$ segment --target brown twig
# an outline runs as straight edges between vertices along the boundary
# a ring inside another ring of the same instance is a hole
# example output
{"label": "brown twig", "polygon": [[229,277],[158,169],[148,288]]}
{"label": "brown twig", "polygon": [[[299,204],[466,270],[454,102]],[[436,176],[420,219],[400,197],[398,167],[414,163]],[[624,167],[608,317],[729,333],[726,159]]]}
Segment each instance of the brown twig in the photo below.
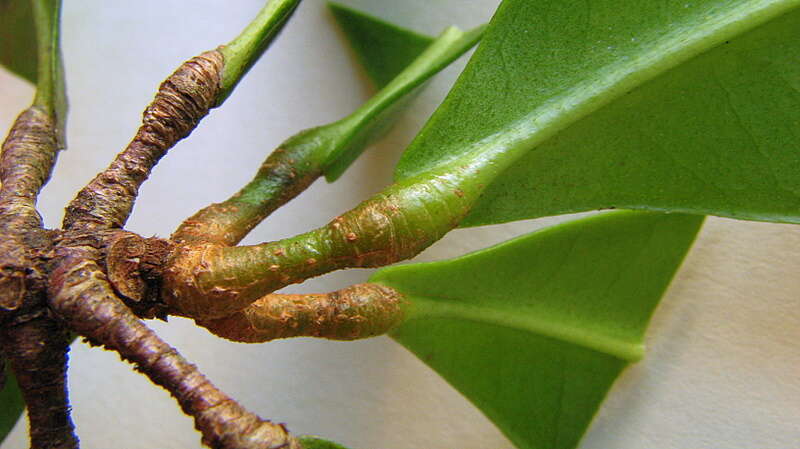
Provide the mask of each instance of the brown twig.
{"label": "brown twig", "polygon": [[273,294],[265,296],[239,312],[224,318],[197,322],[216,335],[234,341],[250,343],[259,343],[281,338],[305,336],[338,340],[351,340],[367,338],[385,334],[403,320],[406,305],[401,294],[393,289],[375,284],[357,284],[338,291],[325,294]]}
{"label": "brown twig", "polygon": [[0,317],[6,320],[0,328],[0,344],[14,372],[28,408],[31,448],[73,449],[78,447],[78,438],[74,435],[66,387],[66,369],[69,335],[65,328],[50,317],[42,296],[42,282],[46,275],[40,255],[50,247],[49,232],[42,230],[42,220],[36,209],[36,200],[39,192],[50,176],[59,148],[56,133],[56,126],[52,116],[38,106],[31,106],[19,115],[3,145],[0,157],[0,264]]}
{"label": "brown twig", "polygon": [[140,186],[148,177],[152,169],[165,154],[180,140],[188,136],[217,101],[221,73],[224,63],[222,55],[218,50],[212,50],[195,57],[184,63],[162,83],[153,101],[143,114],[143,123],[134,138],[124,151],[120,153],[106,170],[101,173],[82,189],[67,208],[64,223],[65,229],[102,229],[122,227],[130,214]]}
{"label": "brown twig", "polygon": [[54,122],[48,114],[35,105],[20,113],[2,147],[2,157],[0,157],[0,179],[2,183],[0,190],[0,224],[6,232],[21,232],[41,226],[41,218],[35,208],[37,194],[49,178],[58,149]]}
{"label": "brown twig", "polygon": [[67,353],[70,341],[69,333],[62,325],[49,317],[46,310],[42,310],[37,316],[31,317],[18,324],[9,323],[1,328],[0,339],[21,390],[27,406],[30,429],[31,449],[78,449],[78,440],[74,433],[74,426],[70,417],[70,410],[66,385],[66,375]]}
{"label": "brown twig", "polygon": [[203,434],[203,442],[212,448],[227,449],[300,449],[300,443],[287,432],[284,426],[266,421],[247,411],[208,381],[198,370],[152,332],[116,297],[99,266],[94,261],[100,256],[93,247],[63,247],[58,250],[59,263],[51,278],[49,295],[51,307],[66,321],[71,328],[94,343],[118,352],[122,358],[132,363],[155,383],[163,387],[175,397],[183,411],[194,418],[196,428]]}

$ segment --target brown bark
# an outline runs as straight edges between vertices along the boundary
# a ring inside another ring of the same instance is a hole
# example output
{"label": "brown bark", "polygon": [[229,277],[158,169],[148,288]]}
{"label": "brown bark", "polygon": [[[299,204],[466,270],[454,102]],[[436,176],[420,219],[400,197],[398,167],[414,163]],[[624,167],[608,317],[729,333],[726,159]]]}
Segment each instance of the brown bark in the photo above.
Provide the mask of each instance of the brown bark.
{"label": "brown bark", "polygon": [[25,231],[41,226],[41,218],[35,208],[36,198],[41,188],[48,180],[53,166],[58,148],[54,122],[50,116],[38,107],[32,106],[19,115],[3,145],[0,160],[0,177],[2,184],[0,191],[0,226],[4,231],[24,234]]}
{"label": "brown bark", "polygon": [[325,294],[294,295],[286,294],[273,294],[265,296],[238,313],[219,319],[197,322],[216,335],[234,341],[252,343],[259,343],[281,338],[306,336],[336,340],[355,340],[385,334],[403,320],[406,305],[401,294],[391,288],[375,284],[358,284],[338,291]]}
{"label": "brown bark", "polygon": [[70,417],[70,410],[66,385],[66,373],[67,353],[70,341],[69,334],[63,326],[51,318],[46,310],[41,310],[37,316],[28,318],[19,324],[10,323],[2,327],[0,337],[27,405],[30,428],[31,449],[74,449],[78,447],[78,438],[73,434],[74,426]]}
{"label": "brown bark", "polygon": [[[0,158],[0,385],[4,360],[13,368],[29,410],[32,449],[71,449],[79,447],[69,412],[66,372],[70,332],[76,332],[90,342],[116,352],[175,398],[184,412],[193,417],[205,445],[221,449],[301,449],[301,444],[282,425],[258,418],[222,392],[140,320],[176,313],[207,320],[201,323],[223,337],[239,341],[262,341],[300,335],[346,340],[386,333],[404,318],[405,306],[402,296],[389,288],[365,283],[324,295],[269,295],[251,305],[265,291],[345,266],[378,266],[415,254],[440,235],[405,226],[400,204],[391,193],[376,204],[367,203],[315,233],[303,236],[329,252],[305,254],[298,239],[246,249],[230,248],[269,213],[298,194],[320,175],[320,160],[298,165],[313,149],[302,145],[277,151],[265,163],[251,184],[226,203],[212,206],[185,222],[172,239],[144,238],[122,229],[130,214],[139,189],[161,157],[180,140],[188,136],[219,99],[224,57],[216,49],[187,61],[162,83],[135,137],[104,171],[97,176],[68,204],[62,230],[45,230],[35,206],[38,193],[49,178],[59,147],[53,115],[35,106],[20,114],[3,146]],[[260,259],[244,274],[237,263],[242,259]],[[443,206],[464,214],[459,200]],[[217,274],[236,285],[217,287]],[[207,290],[200,277],[215,276]],[[445,181],[421,189],[452,187]],[[206,265],[214,259],[213,274]],[[415,198],[427,192],[410,192]],[[232,274],[243,281],[226,278]]]}
{"label": "brown bark", "polygon": [[7,359],[19,382],[30,415],[31,448],[78,448],[78,439],[74,436],[66,387],[66,365],[70,331],[77,332],[91,342],[118,352],[156,383],[171,392],[185,412],[193,417],[206,445],[223,449],[300,449],[300,444],[280,425],[258,418],[215,387],[191,364],[160,339],[138,319],[133,310],[143,317],[166,316],[160,297],[161,270],[172,248],[171,242],[154,238],[146,239],[119,229],[127,219],[139,188],[160,158],[180,139],[187,136],[217,100],[223,56],[215,50],[188,61],[163,83],[154,101],[145,111],[143,124],[133,141],[106,170],[85,187],[68,207],[64,231],[45,231],[35,207],[37,194],[49,177],[58,147],[53,118],[35,106],[21,113],[3,145],[0,157],[0,345],[0,363]]}
{"label": "brown bark", "polygon": [[190,134],[200,121],[216,103],[221,73],[224,62],[220,51],[214,50],[202,54],[182,64],[169,78],[162,83],[154,100],[144,112],[142,125],[128,147],[116,157],[110,166],[82,189],[68,207],[64,221],[64,229],[94,229],[121,228],[125,223],[131,211],[140,186],[148,177],[152,169],[171,147]]}
{"label": "brown bark", "polygon": [[99,256],[96,249],[89,247],[67,247],[58,249],[59,263],[51,278],[49,291],[50,305],[65,321],[69,327],[94,343],[118,352],[122,358],[132,363],[155,383],[163,387],[175,397],[183,411],[194,418],[196,428],[203,434],[203,443],[215,449],[257,449],[276,448],[299,449],[300,445],[286,430],[284,426],[266,421],[247,411],[208,381],[198,370],[152,332],[116,297],[99,266],[94,262]]}
{"label": "brown bark", "polygon": [[35,105],[20,113],[3,144],[0,159],[0,267],[0,345],[14,372],[28,408],[31,448],[69,449],[78,447],[78,440],[73,431],[65,379],[69,336],[65,328],[51,317],[45,306],[42,288],[46,278],[45,255],[51,247],[54,233],[42,230],[41,218],[35,207],[39,191],[49,178],[58,150],[55,123],[49,114]]}

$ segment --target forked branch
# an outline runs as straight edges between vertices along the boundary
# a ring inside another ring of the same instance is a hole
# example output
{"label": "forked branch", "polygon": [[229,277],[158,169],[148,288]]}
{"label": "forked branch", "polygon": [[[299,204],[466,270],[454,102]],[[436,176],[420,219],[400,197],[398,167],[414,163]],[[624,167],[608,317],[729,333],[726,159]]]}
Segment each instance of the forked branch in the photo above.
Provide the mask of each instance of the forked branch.
{"label": "forked branch", "polygon": [[[63,88],[58,50],[57,15],[45,8],[46,0],[36,0],[48,38],[40,47],[43,71],[35,105],[21,114],[4,145],[0,170],[0,347],[16,373],[29,409],[33,448],[78,448],[70,420],[65,378],[69,330],[115,352],[173,395],[185,413],[193,417],[206,445],[222,449],[302,448],[283,425],[260,419],[215,387],[193,366],[143,324],[137,316],[162,316],[168,312],[191,317],[224,338],[253,342],[300,335],[347,340],[383,334],[398,324],[407,312],[403,298],[390,288],[365,283],[324,295],[275,295],[274,289],[340,268],[382,266],[414,256],[459,224],[483,189],[483,167],[470,163],[435,171],[392,187],[332,221],[328,226],[289,239],[248,247],[232,247],[267,215],[297,195],[322,174],[339,144],[353,137],[353,129],[324,128],[338,134],[338,144],[325,148],[314,133],[295,136],[269,157],[250,184],[228,201],[207,208],[181,226],[171,241],[144,238],[121,230],[130,215],[140,187],[166,152],[192,131],[209,111],[222,103],[295,9],[300,0],[271,0],[245,32],[227,46],[201,54],[180,66],[160,87],[133,140],[106,169],[81,190],[67,208],[63,231],[45,231],[35,207],[37,194],[47,180],[62,142]],[[366,121],[380,104],[422,82],[472,45],[480,33],[471,34],[461,42],[451,30],[452,49],[445,38],[438,49],[416,67],[418,73],[355,116]]]}
{"label": "forked branch", "polygon": [[214,243],[179,247],[164,271],[164,300],[176,313],[202,320],[221,318],[243,310],[256,300],[285,286],[335,270],[353,267],[380,267],[415,256],[458,225],[482,191],[485,181],[493,174],[478,163],[467,163],[432,171],[422,176],[392,186],[321,228],[287,239],[253,246],[225,247]]}

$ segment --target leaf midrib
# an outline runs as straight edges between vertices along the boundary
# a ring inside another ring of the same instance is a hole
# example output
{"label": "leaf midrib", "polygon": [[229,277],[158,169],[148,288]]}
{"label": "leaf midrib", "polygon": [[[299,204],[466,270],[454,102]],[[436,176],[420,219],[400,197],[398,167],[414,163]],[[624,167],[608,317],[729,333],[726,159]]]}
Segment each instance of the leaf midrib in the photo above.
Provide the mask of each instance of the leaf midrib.
{"label": "leaf midrib", "polygon": [[408,320],[440,318],[466,320],[478,323],[490,324],[516,330],[522,330],[548,338],[576,345],[599,352],[607,354],[628,362],[638,362],[644,355],[645,348],[642,343],[632,342],[595,331],[589,330],[584,326],[569,325],[562,322],[555,322],[543,316],[538,317],[530,314],[521,314],[517,311],[494,307],[486,307],[441,297],[406,295],[412,305]]}
{"label": "leaf midrib", "polygon": [[482,157],[493,161],[501,170],[509,166],[521,156],[569,126],[639,86],[698,55],[711,49],[736,36],[753,29],[800,6],[800,0],[754,0],[709,17],[705,25],[686,28],[678,28],[635,59],[621,60],[604,68],[591,79],[571,87],[568,91],[552,98],[509,126],[472,144],[469,148],[457,155],[423,164],[414,171],[400,173],[400,178],[405,179],[443,164],[452,163],[463,158]]}

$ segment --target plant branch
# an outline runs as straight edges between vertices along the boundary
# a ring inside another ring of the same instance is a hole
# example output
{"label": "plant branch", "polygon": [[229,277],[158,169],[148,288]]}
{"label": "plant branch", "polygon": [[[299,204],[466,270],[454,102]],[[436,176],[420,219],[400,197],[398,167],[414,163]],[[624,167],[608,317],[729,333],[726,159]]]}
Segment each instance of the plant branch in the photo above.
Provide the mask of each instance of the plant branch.
{"label": "plant branch", "polygon": [[254,449],[275,448],[300,449],[300,443],[285,430],[284,426],[266,421],[247,411],[208,381],[197,369],[151,331],[116,297],[101,270],[94,261],[99,257],[97,250],[90,247],[67,247],[59,248],[59,263],[50,280],[49,294],[51,307],[66,321],[71,328],[92,342],[118,352],[122,358],[132,363],[156,384],[162,386],[174,396],[184,412],[194,418],[196,428],[203,434],[203,443],[215,449]]}
{"label": "plant branch", "polygon": [[5,232],[24,231],[41,226],[41,218],[35,207],[39,191],[49,178],[58,148],[54,122],[49,114],[37,106],[32,106],[20,114],[13,125],[2,147],[2,154],[0,158],[0,179],[2,183],[0,190],[0,224]]}
{"label": "plant branch", "polygon": [[70,417],[70,409],[66,385],[66,375],[67,353],[71,339],[67,330],[44,312],[19,324],[9,323],[0,328],[0,339],[21,390],[27,406],[30,429],[31,449],[77,449],[79,440],[74,434],[74,426]]}
{"label": "plant branch", "polygon": [[477,158],[459,161],[392,186],[321,228],[288,239],[253,246],[227,247],[215,244],[178,247],[164,271],[164,300],[176,313],[202,320],[225,317],[243,309],[259,298],[287,285],[338,269],[353,267],[380,267],[415,256],[455,227],[468,212],[486,184],[496,173],[490,160]]}
{"label": "plant branch", "polygon": [[153,101],[144,112],[143,122],[132,142],[115,159],[109,167],[82,189],[67,208],[64,224],[65,229],[98,229],[121,228],[129,217],[139,188],[162,157],[180,140],[188,136],[211,109],[222,104],[238,82],[261,55],[297,6],[300,0],[272,0],[262,10],[253,22],[230,44],[197,56],[184,63],[162,83]]}
{"label": "plant branch", "polygon": [[314,182],[322,173],[322,163],[326,157],[324,141],[320,139],[304,139],[306,134],[302,133],[288,140],[270,155],[261,166],[253,180],[228,200],[208,206],[183,222],[173,235],[171,239],[180,244],[213,243],[226,246],[235,245],[257,225],[271,213],[298,195]]}
{"label": "plant branch", "polygon": [[140,186],[148,177],[152,169],[165,154],[180,140],[188,136],[215,103],[218,95],[220,76],[224,63],[222,55],[216,49],[195,57],[184,63],[168,78],[162,83],[153,101],[144,112],[143,123],[133,140],[115,159],[108,168],[82,189],[67,208],[64,224],[65,229],[102,229],[122,227],[130,214]]}
{"label": "plant branch", "polygon": [[[228,246],[235,245],[271,213],[298,195],[324,173],[333,182],[357,158],[366,147],[389,127],[399,108],[421,85],[473,46],[482,36],[483,26],[466,33],[450,26],[421,54],[387,85],[350,115],[336,122],[303,131],[285,141],[268,157],[252,180],[236,194],[224,202],[210,205],[183,222],[171,238],[179,244],[213,243]],[[226,69],[231,62],[226,54]]]}
{"label": "plant branch", "polygon": [[338,291],[325,294],[270,294],[258,300],[243,310],[225,318],[197,322],[216,335],[229,340],[250,343],[259,343],[281,338],[306,336],[336,340],[356,340],[384,334],[393,328],[403,320],[407,304],[400,293],[388,287],[375,284],[357,284]]}

